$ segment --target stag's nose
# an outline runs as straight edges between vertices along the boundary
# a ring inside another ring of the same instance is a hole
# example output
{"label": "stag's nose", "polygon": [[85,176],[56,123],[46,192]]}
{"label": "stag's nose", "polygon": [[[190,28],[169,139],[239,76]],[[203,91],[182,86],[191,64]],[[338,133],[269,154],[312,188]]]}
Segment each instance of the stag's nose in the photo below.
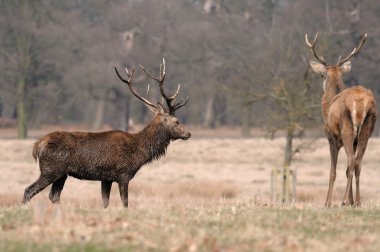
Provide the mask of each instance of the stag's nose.
{"label": "stag's nose", "polygon": [[191,133],[189,132],[187,132],[183,137],[182,139],[185,140],[189,139],[191,137]]}

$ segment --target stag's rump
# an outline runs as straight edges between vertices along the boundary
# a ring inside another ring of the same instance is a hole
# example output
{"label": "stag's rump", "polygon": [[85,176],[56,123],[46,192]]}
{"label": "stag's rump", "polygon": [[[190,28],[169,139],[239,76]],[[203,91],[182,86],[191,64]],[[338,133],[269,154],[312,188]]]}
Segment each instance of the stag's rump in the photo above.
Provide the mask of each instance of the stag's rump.
{"label": "stag's rump", "polygon": [[376,102],[372,91],[361,86],[356,86],[346,90],[344,95],[348,98],[345,99],[346,105],[349,109],[352,122],[355,129],[362,126],[368,116],[376,115]]}
{"label": "stag's rump", "polygon": [[[346,89],[337,95],[334,99],[329,111],[327,121],[327,127],[336,131],[337,132],[329,132],[336,136],[341,135],[352,134],[355,139],[359,135],[364,124],[369,120],[376,120],[376,102],[373,94],[370,90],[365,88],[361,86],[355,86],[350,88]],[[370,135],[373,132],[369,132]]]}
{"label": "stag's rump", "polygon": [[124,161],[129,159],[121,158],[126,155],[132,155],[136,145],[131,143],[134,141],[133,136],[125,137],[126,132],[118,131],[112,131],[96,133],[80,132],[72,132],[60,131],[58,132],[53,132],[40,139],[34,144],[33,153],[33,157],[39,161],[41,173],[54,173],[67,174],[79,179],[96,180],[105,180],[113,181],[117,180],[117,174],[121,174],[120,169],[130,166]]}

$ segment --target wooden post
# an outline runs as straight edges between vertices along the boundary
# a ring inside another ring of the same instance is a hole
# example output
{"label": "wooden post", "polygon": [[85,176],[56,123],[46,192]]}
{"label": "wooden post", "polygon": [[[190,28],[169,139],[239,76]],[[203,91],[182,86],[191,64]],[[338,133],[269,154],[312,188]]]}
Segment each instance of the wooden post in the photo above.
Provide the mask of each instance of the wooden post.
{"label": "wooden post", "polygon": [[[271,199],[273,203],[281,201],[281,203],[294,202],[296,199],[296,186],[297,182],[296,171],[291,169],[287,165],[282,171],[279,169],[272,169],[271,174]],[[280,184],[283,186],[278,186]]]}

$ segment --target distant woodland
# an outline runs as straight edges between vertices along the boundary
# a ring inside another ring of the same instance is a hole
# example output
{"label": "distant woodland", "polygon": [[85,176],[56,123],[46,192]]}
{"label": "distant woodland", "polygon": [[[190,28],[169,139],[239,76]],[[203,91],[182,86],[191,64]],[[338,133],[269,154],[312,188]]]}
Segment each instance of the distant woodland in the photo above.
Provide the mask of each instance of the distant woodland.
{"label": "distant woodland", "polygon": [[300,134],[310,128],[321,125],[320,99],[322,92],[322,80],[310,70],[308,62],[313,56],[305,45],[304,36],[307,32],[311,40],[319,32],[317,50],[329,63],[335,63],[339,57],[348,55],[355,46],[364,32],[368,32],[368,40],[359,54],[352,61],[352,71],[345,76],[346,86],[360,84],[372,89],[378,99],[380,92],[380,55],[380,0],[323,0],[319,1],[301,0],[63,0],[0,0],[0,126],[14,123],[21,138],[27,137],[28,128],[36,128],[46,124],[83,124],[94,131],[106,125],[116,129],[128,130],[131,125],[146,122],[150,116],[149,111],[130,93],[126,86],[115,75],[114,66],[121,70],[136,65],[135,84],[142,94],[146,93],[147,85],[151,84],[149,98],[154,101],[160,101],[158,86],[137,66],[141,64],[152,73],[158,73],[163,56],[166,61],[166,88],[173,92],[181,82],[180,97],[190,97],[189,104],[177,112],[182,123],[208,128],[227,126],[241,127],[242,136],[249,136],[251,127],[260,128],[272,133],[282,129],[294,134]]}

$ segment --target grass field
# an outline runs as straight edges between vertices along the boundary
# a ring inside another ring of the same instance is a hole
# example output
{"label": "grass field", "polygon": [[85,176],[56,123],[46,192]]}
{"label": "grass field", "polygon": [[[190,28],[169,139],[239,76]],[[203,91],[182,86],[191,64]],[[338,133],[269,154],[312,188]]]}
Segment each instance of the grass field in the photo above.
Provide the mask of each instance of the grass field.
{"label": "grass field", "polygon": [[106,249],[112,251],[301,251],[380,251],[380,213],[379,206],[366,207],[361,209],[343,208],[322,209],[314,206],[278,207],[263,205],[253,202],[236,202],[230,205],[221,203],[217,206],[203,207],[193,205],[189,206],[168,202],[164,203],[146,202],[127,211],[119,208],[106,210],[95,208],[80,208],[69,204],[46,209],[44,220],[32,215],[35,208],[29,209],[16,207],[0,208],[0,223],[2,227],[0,246],[0,251],[101,251]]}
{"label": "grass field", "polygon": [[297,170],[297,202],[284,205],[270,202],[270,171],[274,168],[282,168],[284,139],[279,138],[272,141],[264,138],[243,139],[234,137],[221,139],[196,136],[188,141],[178,141],[170,145],[165,158],[143,167],[130,184],[130,209],[122,209],[116,184],[112,187],[110,207],[104,211],[101,207],[100,183],[69,178],[62,193],[60,205],[52,205],[48,199],[49,188],[38,194],[27,207],[20,204],[24,189],[37,178],[39,171],[31,156],[32,140],[0,140],[0,251],[216,251],[380,251],[380,176],[378,166],[380,150],[380,139],[371,139],[364,159],[361,178],[362,208],[340,207],[346,182],[345,175],[346,158],[342,150],[339,160],[338,173],[333,195],[333,207],[329,209],[322,208],[326,194],[330,162],[326,140],[320,139],[310,144],[308,149],[296,155],[292,168]]}

